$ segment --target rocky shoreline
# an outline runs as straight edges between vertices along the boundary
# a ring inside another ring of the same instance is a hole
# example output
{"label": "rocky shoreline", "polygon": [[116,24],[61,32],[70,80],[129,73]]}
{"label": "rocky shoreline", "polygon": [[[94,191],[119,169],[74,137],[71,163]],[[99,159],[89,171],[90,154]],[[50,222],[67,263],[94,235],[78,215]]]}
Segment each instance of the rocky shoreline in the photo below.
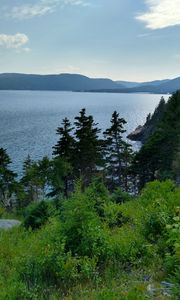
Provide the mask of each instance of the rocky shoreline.
{"label": "rocky shoreline", "polygon": [[133,141],[142,141],[143,139],[144,134],[145,130],[144,126],[139,125],[138,127],[127,136],[127,138]]}

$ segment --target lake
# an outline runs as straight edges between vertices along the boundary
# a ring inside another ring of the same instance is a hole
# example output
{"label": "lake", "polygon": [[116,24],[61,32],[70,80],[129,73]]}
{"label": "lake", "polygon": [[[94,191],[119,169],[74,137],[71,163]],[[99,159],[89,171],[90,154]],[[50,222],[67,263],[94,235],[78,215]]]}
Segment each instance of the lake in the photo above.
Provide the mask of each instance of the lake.
{"label": "lake", "polygon": [[[152,113],[160,100],[161,95],[147,94],[90,93],[37,91],[0,91],[0,146],[6,149],[13,162],[12,169],[20,174],[22,170],[22,164],[28,154],[34,159],[38,160],[46,155],[51,157],[52,151],[52,146],[57,142],[56,129],[60,124],[63,118],[67,117],[73,122],[74,117],[77,116],[81,108],[87,108],[87,114],[92,114],[95,120],[103,131],[110,126],[110,121],[112,113],[115,109],[119,112],[120,116],[125,118],[127,122],[127,135],[139,125],[144,123],[148,113]],[[166,100],[169,95],[164,95]]]}

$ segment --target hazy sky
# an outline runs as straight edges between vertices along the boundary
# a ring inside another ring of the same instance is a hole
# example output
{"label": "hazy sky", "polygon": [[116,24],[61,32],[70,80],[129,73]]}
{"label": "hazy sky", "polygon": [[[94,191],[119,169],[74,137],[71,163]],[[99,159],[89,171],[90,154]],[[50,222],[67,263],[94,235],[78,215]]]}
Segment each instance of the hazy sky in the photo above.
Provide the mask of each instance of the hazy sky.
{"label": "hazy sky", "polygon": [[79,73],[93,77],[106,77],[118,80],[129,80],[140,81],[170,78],[180,76],[180,0],[35,0],[0,0],[0,73],[7,72],[39,73],[41,74],[66,72],[71,73]]}

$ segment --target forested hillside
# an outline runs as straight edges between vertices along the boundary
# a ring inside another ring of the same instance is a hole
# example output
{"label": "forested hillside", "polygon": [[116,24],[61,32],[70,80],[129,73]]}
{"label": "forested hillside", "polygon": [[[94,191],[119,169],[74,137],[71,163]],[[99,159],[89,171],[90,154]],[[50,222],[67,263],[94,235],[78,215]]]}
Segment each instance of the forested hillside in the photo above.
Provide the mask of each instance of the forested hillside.
{"label": "forested hillside", "polygon": [[5,149],[0,149],[0,219],[15,218],[21,220],[21,225],[7,231],[0,230],[0,300],[36,300],[83,299],[102,300],[115,299],[126,300],[163,299],[179,299],[180,285],[180,190],[178,186],[180,175],[179,155],[180,151],[180,92],[176,92],[166,103],[162,100],[152,116],[147,117],[146,127],[150,128],[145,141],[139,152],[134,153],[130,144],[124,139],[126,122],[115,110],[112,115],[110,127],[106,129],[100,139],[100,128],[94,123],[93,116],[86,115],[86,110],[82,109],[72,125],[66,117],[57,129],[58,142],[53,148],[53,159],[45,157],[38,161],[32,161],[29,156],[24,163],[22,178],[18,179],[17,175],[10,168],[11,161]]}
{"label": "forested hillside", "polygon": [[180,178],[180,92],[178,91],[169,99],[166,105],[162,99],[160,103],[152,117],[149,117],[149,119],[145,125],[146,127],[145,132],[147,129],[147,139],[145,143],[139,152],[136,156],[134,162],[135,173],[139,174],[140,184],[142,187],[147,182],[156,179],[162,180],[167,178],[171,178],[178,182],[179,182]]}

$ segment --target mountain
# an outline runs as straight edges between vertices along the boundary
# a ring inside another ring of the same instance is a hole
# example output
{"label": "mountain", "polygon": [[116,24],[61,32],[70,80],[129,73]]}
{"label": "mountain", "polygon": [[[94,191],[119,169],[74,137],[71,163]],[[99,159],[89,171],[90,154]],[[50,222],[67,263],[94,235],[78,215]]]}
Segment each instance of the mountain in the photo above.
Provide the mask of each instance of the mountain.
{"label": "mountain", "polygon": [[180,90],[180,77],[170,80],[164,80],[160,81],[159,80],[160,84],[158,84],[158,81],[151,82],[139,84],[139,85],[134,87],[128,88],[127,87],[123,88],[118,86],[116,89],[109,89],[93,90],[93,92],[120,93],[146,93],[165,94],[171,94],[176,91],[179,90]]}
{"label": "mountain", "polygon": [[151,85],[155,86],[159,86],[160,85],[168,82],[172,80],[169,79],[164,79],[166,80],[156,80],[148,82],[143,82],[137,85],[138,86],[153,86]]}
{"label": "mountain", "polygon": [[[77,74],[70,74],[48,75],[32,75],[12,73],[5,73],[0,75],[0,90],[44,90],[75,91],[79,90],[80,91],[96,89],[113,89],[117,88],[117,84],[117,83],[109,79],[105,79],[101,78],[99,79],[95,79],[89,78],[85,76]],[[124,86],[120,84],[118,88],[124,88]]]}
{"label": "mountain", "polygon": [[86,76],[78,74],[70,74],[66,73],[55,75],[38,75],[30,74],[8,73],[0,74],[0,90],[37,90],[72,91],[100,92],[119,93],[160,93],[158,94],[167,93],[172,93],[179,89],[180,89],[180,77],[173,79],[157,80],[149,82],[141,82],[143,83],[124,81],[114,81],[110,79],[104,78],[90,78]]}
{"label": "mountain", "polygon": [[167,83],[167,82],[171,80],[168,79],[164,79],[166,80],[156,80],[148,82],[137,82],[121,81],[116,81],[118,85],[119,84],[120,84],[127,88],[131,88],[145,86],[157,86],[161,84]]}
{"label": "mountain", "polygon": [[136,82],[122,81],[116,81],[117,85],[118,83],[118,89],[120,85],[122,85],[126,88],[131,88],[139,86],[141,83]]}
{"label": "mountain", "polygon": [[158,89],[159,87],[159,90],[161,90],[165,93],[171,93],[175,91],[180,89],[180,77],[178,77],[176,78],[171,80],[167,82],[160,85],[159,85]]}

